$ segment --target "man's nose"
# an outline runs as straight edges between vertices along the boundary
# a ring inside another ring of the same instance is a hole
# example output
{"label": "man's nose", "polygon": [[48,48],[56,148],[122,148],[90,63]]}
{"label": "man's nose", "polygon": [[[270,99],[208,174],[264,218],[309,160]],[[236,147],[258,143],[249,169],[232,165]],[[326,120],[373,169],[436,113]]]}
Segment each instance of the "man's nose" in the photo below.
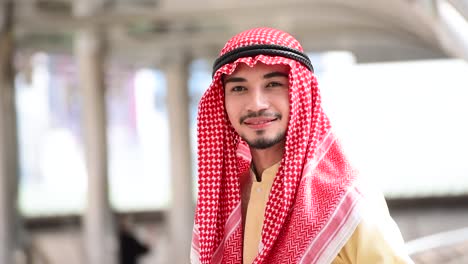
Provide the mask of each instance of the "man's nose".
{"label": "man's nose", "polygon": [[250,95],[248,101],[249,99],[248,105],[248,109],[247,110],[253,111],[255,112],[269,108],[268,107],[268,100],[265,94],[260,90],[254,90],[256,91],[252,91]]}

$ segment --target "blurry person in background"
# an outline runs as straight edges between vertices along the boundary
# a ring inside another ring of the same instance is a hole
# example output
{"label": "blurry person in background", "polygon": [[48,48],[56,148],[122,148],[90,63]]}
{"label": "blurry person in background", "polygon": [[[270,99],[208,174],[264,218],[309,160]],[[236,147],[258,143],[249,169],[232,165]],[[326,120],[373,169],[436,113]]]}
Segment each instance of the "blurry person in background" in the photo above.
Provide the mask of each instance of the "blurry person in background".
{"label": "blurry person in background", "polygon": [[119,246],[119,264],[137,264],[140,257],[146,254],[150,251],[150,247],[144,243],[139,240],[134,233],[132,226],[132,222],[129,216],[123,216],[119,218],[118,228]]}
{"label": "blurry person in background", "polygon": [[267,263],[271,264],[304,263],[413,263],[403,249],[404,242],[399,230],[390,215],[383,195],[373,188],[368,187],[358,179],[358,173],[349,163],[332,131],[329,120],[322,109],[318,85],[311,62],[305,54],[299,42],[286,32],[268,28],[257,28],[240,33],[228,41],[213,66],[213,80],[200,102],[198,116],[198,196],[193,233],[191,263]]}

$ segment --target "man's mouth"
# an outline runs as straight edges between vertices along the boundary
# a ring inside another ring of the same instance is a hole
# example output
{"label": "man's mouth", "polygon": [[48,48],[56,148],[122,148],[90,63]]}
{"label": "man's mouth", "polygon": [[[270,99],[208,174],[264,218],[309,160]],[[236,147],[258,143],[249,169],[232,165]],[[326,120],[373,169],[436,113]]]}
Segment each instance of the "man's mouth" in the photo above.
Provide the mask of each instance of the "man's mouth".
{"label": "man's mouth", "polygon": [[270,122],[275,121],[281,119],[281,114],[277,113],[269,113],[262,111],[258,112],[251,112],[246,115],[242,116],[239,121],[242,124],[257,124]]}
{"label": "man's mouth", "polygon": [[259,129],[263,129],[267,127],[274,122],[278,120],[279,120],[279,118],[275,116],[262,116],[260,117],[254,117],[246,118],[243,122],[243,124],[252,129],[259,130]]}
{"label": "man's mouth", "polygon": [[272,117],[268,118],[262,117],[260,118],[249,118],[245,120],[244,119],[244,124],[249,125],[260,125],[270,123],[279,119],[277,118]]}

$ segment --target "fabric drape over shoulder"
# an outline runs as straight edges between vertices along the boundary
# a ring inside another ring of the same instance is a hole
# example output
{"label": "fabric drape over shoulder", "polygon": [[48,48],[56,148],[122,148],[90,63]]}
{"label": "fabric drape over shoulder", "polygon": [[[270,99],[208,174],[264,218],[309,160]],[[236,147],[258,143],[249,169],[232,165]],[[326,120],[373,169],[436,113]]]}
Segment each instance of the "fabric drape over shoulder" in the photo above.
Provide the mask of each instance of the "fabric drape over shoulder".
{"label": "fabric drape over shoulder", "polygon": [[253,263],[330,263],[350,236],[360,220],[358,208],[362,195],[356,183],[356,173],[349,164],[333,134],[327,116],[323,113],[317,81],[310,65],[294,56],[303,52],[302,48],[298,41],[288,34],[279,30],[267,28],[257,28],[240,33],[229,40],[220,53],[220,57],[228,53],[234,54],[245,47],[260,45],[267,47],[269,45],[286,47],[293,50],[291,55],[273,52],[254,52],[232,57],[223,64],[216,65],[212,83],[201,99],[198,112],[197,134],[198,140],[198,197],[193,235],[191,258],[192,263],[242,263],[242,224],[239,176],[249,169],[250,159],[249,149],[232,127],[225,112],[222,76],[233,72],[241,62],[251,66],[259,62],[270,65],[281,64],[289,66],[289,85],[290,117],[286,134],[285,151],[272,186],[265,211],[265,219],[262,231],[260,251]]}

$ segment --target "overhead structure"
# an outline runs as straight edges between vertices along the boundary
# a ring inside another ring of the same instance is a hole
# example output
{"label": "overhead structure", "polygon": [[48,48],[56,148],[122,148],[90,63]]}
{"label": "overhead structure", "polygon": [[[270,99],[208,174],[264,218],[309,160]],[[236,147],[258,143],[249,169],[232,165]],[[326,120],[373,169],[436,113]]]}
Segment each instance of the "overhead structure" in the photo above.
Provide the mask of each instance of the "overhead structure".
{"label": "overhead structure", "polygon": [[466,2],[461,0],[396,0],[392,1],[376,0],[366,0],[348,1],[343,0],[319,1],[298,0],[284,1],[277,0],[267,1],[263,0],[246,2],[205,0],[201,1],[173,0],[104,1],[101,11],[85,17],[75,17],[71,10],[73,0],[23,0],[17,13],[18,25],[18,39],[20,47],[26,49],[42,49],[47,51],[68,52],[73,31],[83,25],[92,24],[104,25],[108,28],[111,56],[151,66],[170,51],[176,51],[188,42],[195,57],[210,56],[218,51],[223,43],[231,36],[242,30],[256,26],[267,26],[276,27],[290,32],[302,42],[306,51],[347,50],[353,52],[359,62],[387,61],[421,59],[461,56],[465,53],[457,50],[459,46],[466,48],[464,41],[459,39],[460,32],[455,32],[447,25],[448,21],[440,5],[450,5],[465,22],[468,11]]}

